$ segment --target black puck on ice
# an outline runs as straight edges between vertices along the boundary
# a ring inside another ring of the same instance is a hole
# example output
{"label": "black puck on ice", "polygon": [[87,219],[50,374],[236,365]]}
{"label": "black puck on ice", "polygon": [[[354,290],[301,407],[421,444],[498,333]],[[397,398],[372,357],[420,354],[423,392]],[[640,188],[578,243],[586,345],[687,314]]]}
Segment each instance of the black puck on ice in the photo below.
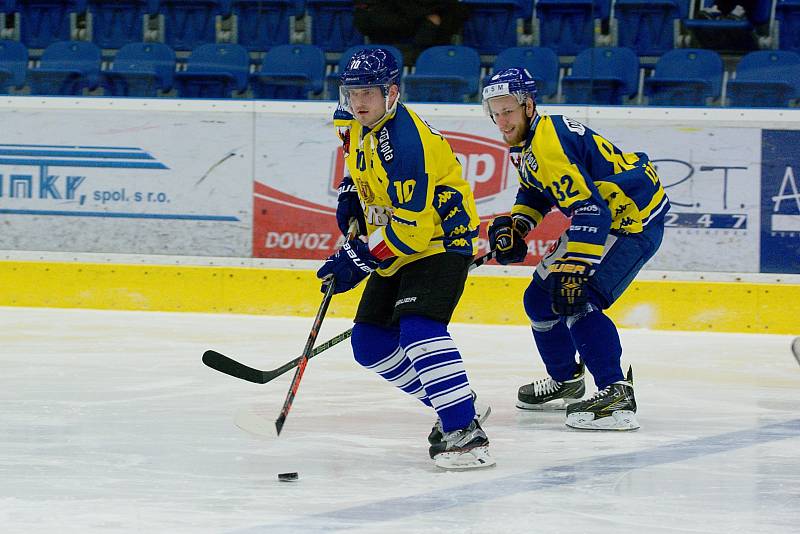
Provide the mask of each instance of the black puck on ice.
{"label": "black puck on ice", "polygon": [[278,479],[281,481],[297,481],[299,477],[298,472],[290,472],[286,473],[282,473],[278,474]]}

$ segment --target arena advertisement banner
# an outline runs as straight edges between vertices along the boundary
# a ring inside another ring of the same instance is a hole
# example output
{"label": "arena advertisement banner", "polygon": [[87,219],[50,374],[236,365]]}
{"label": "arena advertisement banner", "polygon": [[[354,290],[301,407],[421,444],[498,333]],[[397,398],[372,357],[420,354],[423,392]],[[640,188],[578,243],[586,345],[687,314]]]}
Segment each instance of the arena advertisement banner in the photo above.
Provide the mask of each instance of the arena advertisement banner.
{"label": "arena advertisement banner", "polygon": [[666,216],[666,229],[662,246],[645,268],[654,270],[759,272],[761,143],[761,130],[757,128],[732,128],[647,124],[639,120],[623,121],[597,121],[586,123],[626,151],[646,152],[654,164],[671,203],[671,210]]}
{"label": "arena advertisement banner", "polygon": [[800,131],[774,130],[764,130],[762,134],[763,154],[761,177],[761,246],[760,271],[767,273],[800,273]]}
{"label": "arena advertisement banner", "polygon": [[232,256],[247,257],[251,255],[252,181],[252,113],[222,113],[209,111],[144,113],[140,111],[49,109],[44,112],[29,109],[15,110],[3,109],[0,155],[0,249],[155,254]]}
{"label": "arena advertisement banner", "polygon": [[[760,129],[663,126],[639,120],[586,122],[624,150],[647,152],[654,162],[672,203],[672,209],[667,216],[667,230],[661,250],[648,265],[649,269],[759,272],[759,219]],[[270,116],[259,117],[257,125],[253,252],[256,257],[321,259],[335,250],[340,233],[335,223],[336,187],[344,174],[344,161],[330,120],[295,115],[278,129]],[[462,165],[465,179],[472,185],[483,224],[480,245],[483,253],[488,250],[485,231],[487,223],[496,215],[508,212],[513,204],[517,188],[517,175],[508,158],[508,152],[493,124],[483,117],[422,116],[448,139]],[[527,265],[535,265],[565,228],[568,221],[558,213],[551,213],[530,237]]]}

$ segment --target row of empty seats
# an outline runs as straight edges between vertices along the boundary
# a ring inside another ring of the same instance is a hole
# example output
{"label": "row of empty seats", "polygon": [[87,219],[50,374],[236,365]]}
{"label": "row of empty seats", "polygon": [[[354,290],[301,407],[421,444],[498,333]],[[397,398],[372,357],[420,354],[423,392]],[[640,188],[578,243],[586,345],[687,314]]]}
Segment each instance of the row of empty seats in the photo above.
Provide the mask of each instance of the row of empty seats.
{"label": "row of empty seats", "polygon": [[[353,0],[0,0],[0,15],[15,38],[31,49],[42,49],[55,42],[76,38],[90,40],[103,49],[117,49],[129,43],[153,40],[166,43],[176,51],[189,51],[204,43],[229,42],[240,44],[250,51],[264,52],[274,46],[297,41],[294,22],[301,17],[305,21],[303,42],[317,45],[327,52],[341,52],[349,47],[365,43],[353,22]],[[691,7],[696,3],[713,4],[712,0],[531,0],[461,0],[471,8],[461,36],[461,44],[475,48],[481,55],[493,55],[522,43],[552,48],[559,56],[574,55],[598,44],[600,21],[610,21],[610,34],[604,44],[629,47],[639,56],[659,56],[675,47],[684,32],[748,32],[756,25],[766,24],[774,38],[769,47],[800,51],[800,0],[765,0],[759,3],[752,20],[707,20],[694,18]],[[80,18],[89,22],[80,32],[76,21]],[[152,22],[156,30],[147,32]]]}
{"label": "row of empty seats", "polygon": [[[134,43],[123,46],[104,70],[100,49],[92,43],[81,41],[56,42],[45,50],[38,65],[30,69],[26,47],[15,41],[0,41],[0,91],[8,92],[11,87],[37,95],[66,95],[101,94],[108,96],[152,97],[173,92],[181,97],[226,98],[237,96],[272,99],[336,98],[339,73],[354,52],[366,45],[355,46],[344,53],[336,70],[328,70],[323,50],[311,44],[281,45],[272,48],[256,66],[245,48],[234,44],[204,44],[193,50],[184,65],[176,60],[175,51],[163,43]],[[714,51],[698,49],[675,49],[661,56],[651,74],[643,69],[634,51],[620,47],[600,47],[580,52],[568,72],[560,67],[558,58],[551,49],[540,47],[513,47],[498,54],[492,70],[522,66],[528,69],[537,81],[541,98],[550,102],[615,105],[645,101],[651,105],[702,106],[712,103],[743,107],[787,107],[800,99],[800,54],[790,51],[756,51],[743,56],[732,76],[726,75],[721,57]],[[482,68],[477,50],[461,46],[440,46],[423,50],[414,67],[402,77],[404,100],[428,102],[477,102],[481,77],[491,73]],[[395,47],[387,46],[402,65],[402,53]],[[727,97],[723,99],[723,87],[727,88]]]}

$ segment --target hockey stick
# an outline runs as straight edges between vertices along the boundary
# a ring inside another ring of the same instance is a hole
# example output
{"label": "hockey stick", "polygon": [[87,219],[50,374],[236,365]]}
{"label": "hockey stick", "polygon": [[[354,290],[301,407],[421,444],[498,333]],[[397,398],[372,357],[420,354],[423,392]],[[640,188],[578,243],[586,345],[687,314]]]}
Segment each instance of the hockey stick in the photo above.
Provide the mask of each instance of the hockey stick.
{"label": "hockey stick", "polygon": [[791,346],[793,354],[799,365],[800,363],[800,337],[796,337],[792,342]]}
{"label": "hockey stick", "polygon": [[[250,367],[213,350],[207,350],[204,354],[202,360],[204,364],[216,370],[234,377],[259,384],[264,384],[273,380],[294,368],[299,364],[302,357],[298,357],[272,370],[261,370]],[[309,359],[349,338],[353,332],[351,328],[316,346],[308,357]]]}
{"label": "hockey stick", "polygon": [[[298,365],[303,357],[298,357],[272,370],[261,370],[250,367],[218,352],[209,350],[204,353],[202,360],[204,364],[216,370],[236,378],[260,384],[265,384],[284,374]],[[315,347],[308,357],[310,359],[350,337],[352,333],[352,327]],[[475,259],[470,266],[470,270],[481,266],[494,258],[495,252],[491,251],[486,254]]]}
{"label": "hockey stick", "polygon": [[275,423],[277,434],[280,435],[287,416],[290,410],[300,382],[308,362],[310,356],[313,351],[313,346],[334,292],[335,285],[335,281],[332,277],[329,282],[324,296],[314,320],[312,327],[295,373],[286,396],[283,406]]}

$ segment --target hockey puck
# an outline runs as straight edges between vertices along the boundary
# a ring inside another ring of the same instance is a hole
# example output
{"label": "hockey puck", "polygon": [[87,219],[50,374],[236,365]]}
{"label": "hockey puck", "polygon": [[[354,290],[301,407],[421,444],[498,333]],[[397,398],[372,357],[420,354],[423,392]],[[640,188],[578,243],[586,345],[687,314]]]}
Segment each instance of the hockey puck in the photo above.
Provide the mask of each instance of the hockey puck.
{"label": "hockey puck", "polygon": [[278,474],[278,479],[281,481],[297,481],[299,477],[298,472],[290,472],[286,473],[282,473]]}

